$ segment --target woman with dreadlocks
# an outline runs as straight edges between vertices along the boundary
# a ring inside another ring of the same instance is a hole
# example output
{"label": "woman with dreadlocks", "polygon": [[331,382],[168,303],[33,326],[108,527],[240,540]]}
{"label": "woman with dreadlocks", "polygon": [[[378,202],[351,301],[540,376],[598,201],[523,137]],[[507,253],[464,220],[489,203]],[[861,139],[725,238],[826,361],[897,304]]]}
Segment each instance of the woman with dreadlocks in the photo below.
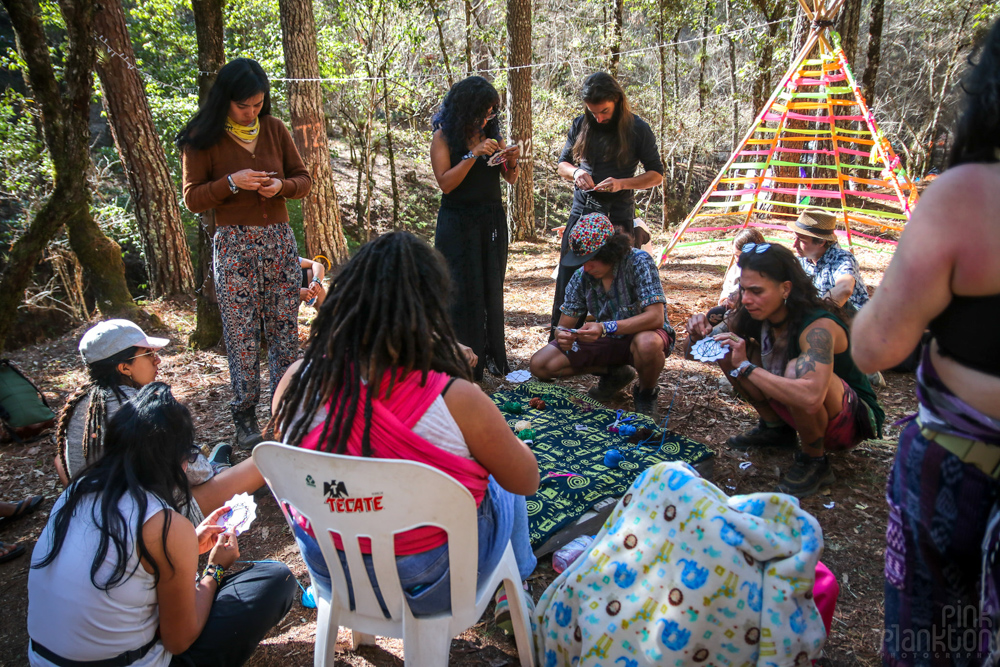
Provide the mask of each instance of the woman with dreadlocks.
{"label": "woman with dreadlocks", "polygon": [[[496,405],[471,381],[471,370],[458,344],[448,316],[448,269],[440,254],[409,233],[395,231],[365,245],[337,276],[313,326],[304,359],[291,367],[279,385],[274,410],[283,441],[304,448],[357,456],[414,460],[448,473],[470,490],[479,508],[479,572],[491,572],[510,538],[522,579],[531,574],[536,562],[529,545],[525,496],[536,493],[540,477],[534,453],[514,435]],[[437,528],[421,528],[396,536],[397,568],[414,615],[437,614],[451,607],[446,534]],[[330,576],[307,522],[296,525],[296,537],[315,584],[330,589]],[[365,559],[374,582],[370,556]]]}
{"label": "woman with dreadlocks", "polygon": [[[69,398],[60,415],[56,433],[57,455],[54,464],[64,486],[103,456],[106,425],[121,407],[136,396],[141,388],[155,380],[160,362],[158,351],[170,342],[166,339],[147,336],[140,327],[128,320],[114,319],[99,323],[87,331],[80,341],[79,349],[87,365],[89,381]],[[200,452],[185,469],[195,502],[182,505],[185,514],[195,525],[235,494],[254,491],[265,484],[251,458],[230,468],[229,458],[230,444],[220,444],[208,459]]]}
{"label": "woman with dreadlocks", "polygon": [[451,317],[457,337],[485,362],[475,366],[475,378],[481,380],[485,366],[498,375],[508,373],[504,336],[503,284],[506,268],[508,248],[507,220],[501,198],[501,177],[512,185],[517,179],[519,146],[506,146],[500,134],[499,110],[500,98],[495,88],[482,77],[471,76],[453,85],[433,120],[434,132],[430,151],[433,170],[442,194],[435,235],[435,247],[444,255],[451,273],[454,295],[451,307]]}

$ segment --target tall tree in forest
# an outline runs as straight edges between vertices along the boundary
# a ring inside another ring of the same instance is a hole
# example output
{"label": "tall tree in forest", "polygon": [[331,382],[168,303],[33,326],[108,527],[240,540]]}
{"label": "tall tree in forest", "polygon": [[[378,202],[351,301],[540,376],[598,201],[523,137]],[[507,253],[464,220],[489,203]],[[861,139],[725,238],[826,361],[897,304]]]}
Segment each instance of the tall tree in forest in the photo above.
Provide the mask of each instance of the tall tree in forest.
{"label": "tall tree in forest", "polygon": [[845,0],[839,15],[837,29],[841,39],[841,45],[849,63],[854,64],[856,60],[862,4],[862,0]]}
{"label": "tall tree in forest", "polygon": [[609,72],[613,77],[617,77],[620,58],[620,53],[622,45],[623,31],[624,0],[612,0],[612,15],[613,19],[612,28],[612,33],[610,41],[610,59]]}
{"label": "tall tree in forest", "polygon": [[104,0],[95,7],[94,28],[103,43],[97,58],[97,69],[112,133],[126,175],[144,251],[151,292],[156,296],[193,293],[194,276],[179,205],[163,147],[157,134],[141,77],[134,65],[135,57],[120,0]]}
{"label": "tall tree in forest", "polygon": [[428,6],[436,27],[438,38],[446,73],[449,89],[454,83],[454,79],[451,69],[450,61],[444,35],[444,31],[436,0],[428,0]]}
{"label": "tall tree in forest", "polygon": [[312,177],[312,190],[302,203],[306,250],[309,257],[324,255],[337,265],[348,259],[347,243],[342,230],[338,198],[334,183],[320,86],[316,27],[311,0],[279,0],[280,15],[286,71],[289,82],[289,106],[295,144]]}
{"label": "tall tree in forest", "polygon": [[753,107],[753,116],[757,115],[765,105],[772,90],[772,83],[774,51],[778,42],[782,25],[781,20],[785,18],[788,8],[788,0],[751,0],[752,5],[763,15],[767,23],[767,36],[762,36],[755,51],[755,61],[757,65],[757,74],[754,78],[751,85],[751,100]]}
{"label": "tall tree in forest", "polygon": [[534,201],[533,196],[533,152],[531,48],[532,40],[532,0],[507,0],[507,24],[509,35],[509,65],[512,69],[509,74],[510,86],[509,104],[511,111],[511,135],[521,148],[521,155],[518,163],[520,172],[513,188],[513,195],[510,208],[512,214],[515,240],[535,239]]}
{"label": "tall tree in forest", "polygon": [[91,193],[87,180],[91,167],[89,152],[89,116],[95,53],[93,34],[93,4],[91,0],[59,0],[58,4],[66,27],[67,44],[63,72],[65,91],[61,90],[54,71],[37,0],[2,0],[20,45],[33,95],[41,115],[44,140],[53,163],[54,189],[10,249],[8,260],[0,277],[0,350],[16,320],[15,313],[46,246],[63,226],[67,227],[71,247],[84,267],[90,288],[102,313],[133,316],[138,313],[126,286],[120,248],[103,234],[91,215]]}
{"label": "tall tree in forest", "polygon": [[[196,276],[198,287],[196,291],[196,328],[189,338],[189,345],[203,349],[213,347],[222,340],[223,327],[215,289],[213,269],[213,238],[215,230],[214,209],[200,214],[198,234],[198,264]],[[199,104],[204,104],[219,69],[225,64],[223,0],[191,0],[195,21],[196,38],[198,47],[199,89]]]}
{"label": "tall tree in forest", "polygon": [[862,94],[870,105],[874,103],[876,82],[881,59],[881,46],[884,18],[884,12],[885,0],[871,0],[869,31],[869,36],[865,69],[862,78]]}

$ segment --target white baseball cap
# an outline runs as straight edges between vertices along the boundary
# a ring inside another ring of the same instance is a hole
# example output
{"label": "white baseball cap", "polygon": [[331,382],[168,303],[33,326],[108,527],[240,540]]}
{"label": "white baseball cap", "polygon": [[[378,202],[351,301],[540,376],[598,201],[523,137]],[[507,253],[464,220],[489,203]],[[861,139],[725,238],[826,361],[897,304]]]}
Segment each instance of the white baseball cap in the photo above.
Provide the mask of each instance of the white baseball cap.
{"label": "white baseball cap", "polygon": [[122,319],[111,319],[99,323],[86,332],[79,343],[79,350],[88,365],[108,358],[131,347],[139,347],[155,349],[159,349],[167,345],[170,341],[164,338],[148,337],[139,326],[130,321]]}

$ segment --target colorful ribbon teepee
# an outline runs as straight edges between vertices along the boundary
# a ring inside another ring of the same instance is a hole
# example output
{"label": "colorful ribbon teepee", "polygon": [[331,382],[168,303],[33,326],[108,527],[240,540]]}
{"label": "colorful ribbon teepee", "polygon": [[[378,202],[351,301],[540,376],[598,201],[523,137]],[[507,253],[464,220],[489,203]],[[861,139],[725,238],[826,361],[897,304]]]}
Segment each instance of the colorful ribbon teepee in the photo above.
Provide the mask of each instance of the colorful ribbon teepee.
{"label": "colorful ribbon teepee", "polygon": [[812,24],[810,36],[744,138],[660,255],[661,265],[694,221],[733,215],[733,224],[721,229],[739,229],[751,224],[754,217],[777,220],[782,225],[807,208],[818,208],[838,213],[843,223],[849,246],[852,242],[852,222],[901,232],[917,199],[916,190],[866,104],[835,33],[829,30],[844,0],[816,1],[815,9],[809,7],[807,0],[798,0]]}

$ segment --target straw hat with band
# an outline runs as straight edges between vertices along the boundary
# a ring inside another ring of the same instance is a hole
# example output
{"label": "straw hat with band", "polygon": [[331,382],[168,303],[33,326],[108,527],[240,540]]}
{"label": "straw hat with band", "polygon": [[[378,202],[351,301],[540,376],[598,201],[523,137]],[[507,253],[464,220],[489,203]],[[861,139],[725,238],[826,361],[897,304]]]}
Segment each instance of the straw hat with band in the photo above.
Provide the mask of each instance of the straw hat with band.
{"label": "straw hat with band", "polygon": [[561,261],[562,266],[577,267],[592,259],[597,253],[611,238],[614,234],[614,228],[609,218],[605,214],[593,212],[580,217],[569,233],[569,250]]}
{"label": "straw hat with band", "polygon": [[803,211],[795,221],[787,223],[787,228],[795,233],[807,235],[826,241],[836,241],[836,236],[834,232],[837,226],[837,216],[833,213],[818,209],[808,209]]}

